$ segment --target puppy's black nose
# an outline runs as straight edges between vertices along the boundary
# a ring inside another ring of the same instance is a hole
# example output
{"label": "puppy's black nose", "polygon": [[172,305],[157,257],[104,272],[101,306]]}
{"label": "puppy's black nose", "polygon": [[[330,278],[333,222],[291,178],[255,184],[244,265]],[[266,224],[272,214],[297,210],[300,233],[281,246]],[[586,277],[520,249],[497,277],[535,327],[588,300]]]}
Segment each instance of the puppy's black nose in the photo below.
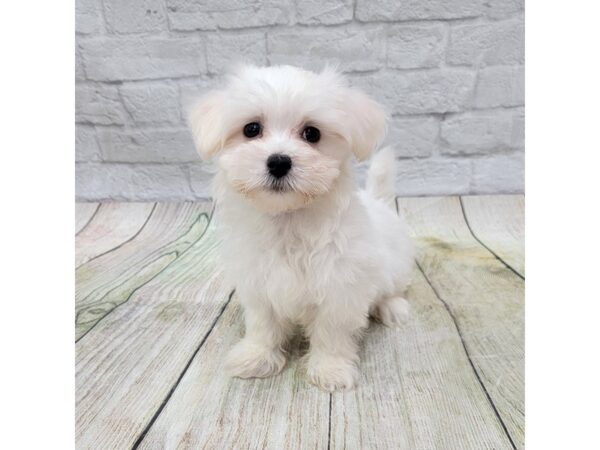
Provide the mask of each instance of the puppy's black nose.
{"label": "puppy's black nose", "polygon": [[290,157],[286,155],[280,154],[271,154],[268,158],[266,163],[270,174],[276,178],[280,178],[286,175],[289,171],[292,165],[292,161]]}

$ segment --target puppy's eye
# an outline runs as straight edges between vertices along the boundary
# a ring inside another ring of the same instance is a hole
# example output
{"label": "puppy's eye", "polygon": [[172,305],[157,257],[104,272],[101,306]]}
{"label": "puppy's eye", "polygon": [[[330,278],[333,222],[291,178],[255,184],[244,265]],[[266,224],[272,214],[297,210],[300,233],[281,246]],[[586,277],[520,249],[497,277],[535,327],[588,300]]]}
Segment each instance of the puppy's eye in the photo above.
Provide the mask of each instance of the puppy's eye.
{"label": "puppy's eye", "polygon": [[307,142],[314,143],[318,142],[320,139],[320,130],[312,126],[306,126],[302,132],[302,136]]}
{"label": "puppy's eye", "polygon": [[252,122],[247,124],[246,124],[243,129],[243,133],[245,137],[252,138],[258,136],[260,133],[262,128],[260,123],[256,122]]}

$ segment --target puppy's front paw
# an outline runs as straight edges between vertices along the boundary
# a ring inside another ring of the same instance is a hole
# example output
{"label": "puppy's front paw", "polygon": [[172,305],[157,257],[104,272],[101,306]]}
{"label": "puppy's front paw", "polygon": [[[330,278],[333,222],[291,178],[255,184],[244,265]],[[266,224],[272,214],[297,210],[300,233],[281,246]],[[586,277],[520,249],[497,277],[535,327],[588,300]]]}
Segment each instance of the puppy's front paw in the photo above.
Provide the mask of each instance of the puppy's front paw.
{"label": "puppy's front paw", "polygon": [[395,327],[405,322],[408,318],[410,310],[410,306],[407,300],[401,297],[392,297],[379,301],[375,307],[372,314],[374,318],[378,320],[388,327]]}
{"label": "puppy's front paw", "polygon": [[349,390],[354,388],[358,384],[359,374],[358,369],[353,361],[338,356],[328,355],[313,355],[309,354],[305,361],[307,375],[310,382],[315,385],[326,391],[331,392],[338,390]]}
{"label": "puppy's front paw", "polygon": [[286,359],[285,355],[282,350],[269,348],[258,343],[250,341],[246,339],[242,339],[231,350],[226,359],[225,366],[228,373],[233,377],[246,378],[263,378],[275,375],[279,373],[285,365]]}

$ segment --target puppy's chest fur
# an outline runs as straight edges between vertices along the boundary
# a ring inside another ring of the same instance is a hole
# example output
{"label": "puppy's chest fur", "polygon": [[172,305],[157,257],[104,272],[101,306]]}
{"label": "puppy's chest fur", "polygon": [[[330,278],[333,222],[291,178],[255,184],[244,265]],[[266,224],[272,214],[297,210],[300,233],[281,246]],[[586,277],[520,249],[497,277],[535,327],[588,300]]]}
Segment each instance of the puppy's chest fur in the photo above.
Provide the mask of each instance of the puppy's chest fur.
{"label": "puppy's chest fur", "polygon": [[222,214],[222,218],[227,224],[223,237],[223,252],[224,262],[231,280],[241,291],[242,295],[256,295],[272,304],[280,315],[301,323],[305,315],[310,313],[311,307],[320,304],[327,296],[335,273],[348,265],[349,249],[352,231],[343,226],[341,217],[334,215],[318,218],[300,214],[294,214],[268,219],[264,217],[246,217],[246,220],[236,220],[231,213]]}

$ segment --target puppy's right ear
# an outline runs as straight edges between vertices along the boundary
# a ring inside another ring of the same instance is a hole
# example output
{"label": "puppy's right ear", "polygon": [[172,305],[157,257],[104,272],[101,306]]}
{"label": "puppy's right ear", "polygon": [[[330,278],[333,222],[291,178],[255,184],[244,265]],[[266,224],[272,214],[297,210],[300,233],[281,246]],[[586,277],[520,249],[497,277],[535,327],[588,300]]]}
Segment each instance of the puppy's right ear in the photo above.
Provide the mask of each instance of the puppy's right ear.
{"label": "puppy's right ear", "polygon": [[191,109],[188,118],[188,122],[190,126],[196,146],[196,150],[204,160],[209,160],[219,151],[223,148],[225,141],[225,136],[223,118],[223,105],[225,97],[221,91],[212,91],[198,101]]}

